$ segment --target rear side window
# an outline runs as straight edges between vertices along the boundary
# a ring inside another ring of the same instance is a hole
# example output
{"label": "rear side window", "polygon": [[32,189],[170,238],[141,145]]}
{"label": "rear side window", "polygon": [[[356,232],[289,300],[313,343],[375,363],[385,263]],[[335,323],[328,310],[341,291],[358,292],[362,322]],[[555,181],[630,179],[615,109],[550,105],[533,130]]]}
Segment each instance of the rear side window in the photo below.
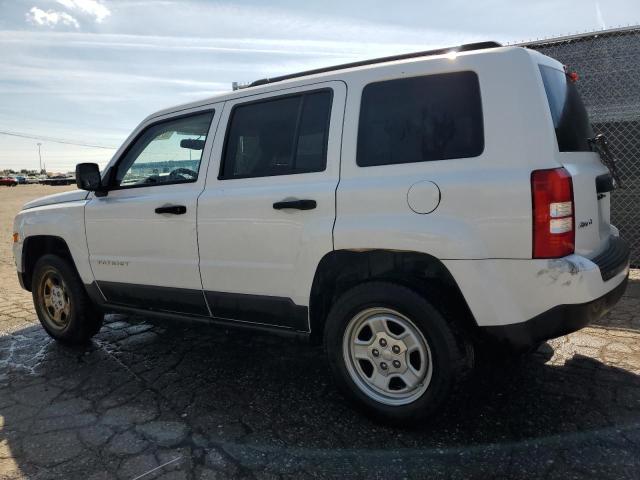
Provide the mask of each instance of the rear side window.
{"label": "rear side window", "polygon": [[480,155],[484,148],[483,118],[478,77],[474,72],[468,71],[385,81],[369,84],[363,90],[358,134],[357,163],[361,167],[474,157]]}
{"label": "rear side window", "polygon": [[573,81],[569,80],[565,72],[551,67],[540,65],[540,70],[555,130],[559,150],[563,152],[590,151],[588,139],[594,136],[585,107]]}
{"label": "rear side window", "polygon": [[231,115],[224,151],[220,179],[260,177],[323,171],[326,166],[326,155],[332,95],[330,90],[324,90],[262,101],[236,106]]}

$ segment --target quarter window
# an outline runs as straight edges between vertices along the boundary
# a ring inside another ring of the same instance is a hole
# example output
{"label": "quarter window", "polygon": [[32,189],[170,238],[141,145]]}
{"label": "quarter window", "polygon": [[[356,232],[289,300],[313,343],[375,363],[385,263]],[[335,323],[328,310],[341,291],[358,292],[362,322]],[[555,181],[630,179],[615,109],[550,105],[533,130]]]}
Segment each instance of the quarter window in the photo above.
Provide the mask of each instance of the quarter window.
{"label": "quarter window", "polygon": [[197,181],[205,143],[214,112],[207,112],[154,124],[146,129],[128,150],[118,165],[116,176],[116,186],[123,188],[192,182]]}
{"label": "quarter window", "polygon": [[358,135],[357,164],[362,167],[472,157],[480,155],[484,148],[484,138],[481,99],[478,78],[474,71],[459,72],[391,80],[369,84],[363,89]]}
{"label": "quarter window", "polygon": [[330,91],[324,90],[302,94],[289,96],[236,106],[231,115],[224,152],[220,178],[225,179],[259,177],[324,171],[326,164],[326,155],[332,95]]}

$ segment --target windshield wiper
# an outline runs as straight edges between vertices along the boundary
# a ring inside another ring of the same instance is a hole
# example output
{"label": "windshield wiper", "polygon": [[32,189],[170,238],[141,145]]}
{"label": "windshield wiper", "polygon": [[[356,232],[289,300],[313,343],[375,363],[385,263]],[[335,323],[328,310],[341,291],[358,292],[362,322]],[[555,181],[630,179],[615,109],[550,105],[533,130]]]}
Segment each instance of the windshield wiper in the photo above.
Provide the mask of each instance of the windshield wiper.
{"label": "windshield wiper", "polygon": [[608,169],[614,181],[614,188],[623,188],[622,183],[618,174],[617,167],[617,163],[609,148],[608,142],[604,134],[598,134],[593,137],[588,139],[588,143],[593,151],[598,153],[601,161]]}

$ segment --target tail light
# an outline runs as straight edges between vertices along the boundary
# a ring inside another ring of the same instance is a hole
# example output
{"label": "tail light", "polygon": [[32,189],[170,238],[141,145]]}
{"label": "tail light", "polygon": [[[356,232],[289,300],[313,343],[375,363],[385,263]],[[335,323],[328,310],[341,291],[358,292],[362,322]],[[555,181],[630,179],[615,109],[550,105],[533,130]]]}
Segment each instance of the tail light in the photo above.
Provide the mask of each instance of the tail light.
{"label": "tail light", "polygon": [[574,253],[575,245],[573,189],[571,175],[563,168],[533,171],[531,178],[533,213],[533,258],[558,258]]}

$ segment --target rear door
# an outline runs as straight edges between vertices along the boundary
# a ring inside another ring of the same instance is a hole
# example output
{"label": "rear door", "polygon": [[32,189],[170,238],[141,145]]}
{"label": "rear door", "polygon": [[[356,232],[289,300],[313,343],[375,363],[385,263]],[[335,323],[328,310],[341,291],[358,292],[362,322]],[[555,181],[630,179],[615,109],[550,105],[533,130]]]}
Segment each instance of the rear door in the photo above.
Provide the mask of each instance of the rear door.
{"label": "rear door", "polygon": [[198,235],[202,281],[208,303],[214,317],[262,324],[304,331],[308,329],[308,301],[315,270],[322,256],[333,249],[332,231],[335,218],[335,193],[339,178],[342,126],[346,89],[343,82],[326,82],[257,95],[226,102],[214,146],[206,187],[198,202]]}
{"label": "rear door", "polygon": [[575,250],[577,254],[592,257],[607,247],[610,234],[610,188],[607,188],[609,171],[600,160],[599,155],[591,150],[588,139],[594,136],[587,113],[574,81],[569,77],[558,62],[549,59],[548,63],[539,65],[540,72],[549,106],[549,110],[558,145],[557,158],[572,176],[575,214]]}

